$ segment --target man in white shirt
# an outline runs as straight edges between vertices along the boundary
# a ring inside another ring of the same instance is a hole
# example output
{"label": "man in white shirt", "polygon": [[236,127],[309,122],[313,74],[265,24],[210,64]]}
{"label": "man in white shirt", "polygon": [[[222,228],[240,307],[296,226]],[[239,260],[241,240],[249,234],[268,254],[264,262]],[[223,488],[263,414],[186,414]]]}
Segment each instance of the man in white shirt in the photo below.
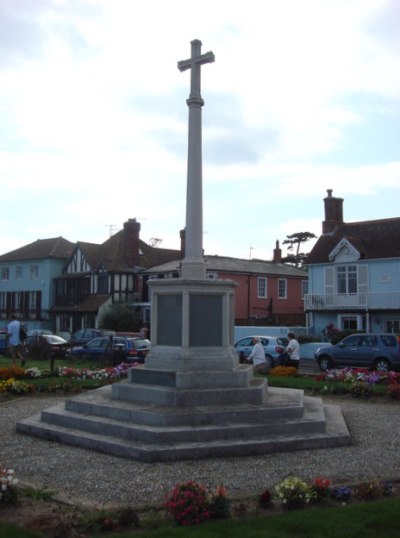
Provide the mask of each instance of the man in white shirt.
{"label": "man in white shirt", "polygon": [[300,360],[300,349],[299,344],[296,338],[294,333],[290,332],[289,331],[288,336],[289,341],[288,345],[284,351],[284,354],[287,354],[284,365],[287,366],[293,366],[297,369],[299,368]]}
{"label": "man in white shirt", "polygon": [[13,365],[16,366],[16,358],[18,357],[21,361],[21,365],[24,366],[25,364],[25,360],[22,354],[22,343],[20,337],[20,331],[21,325],[14,313],[9,317],[11,317],[11,321],[8,325],[7,329],[8,335],[8,347],[10,355],[12,359]]}
{"label": "man in white shirt", "polygon": [[269,373],[270,366],[266,359],[264,348],[260,341],[260,337],[253,337],[253,343],[255,344],[251,353],[247,358],[247,361],[253,363],[255,372],[266,375]]}

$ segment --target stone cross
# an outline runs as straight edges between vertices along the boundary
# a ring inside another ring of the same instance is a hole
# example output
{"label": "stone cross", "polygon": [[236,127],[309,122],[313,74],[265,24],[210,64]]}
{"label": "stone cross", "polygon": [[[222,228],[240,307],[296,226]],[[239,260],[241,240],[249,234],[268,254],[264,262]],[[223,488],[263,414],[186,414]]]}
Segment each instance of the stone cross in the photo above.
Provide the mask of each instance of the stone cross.
{"label": "stone cross", "polygon": [[211,51],[201,55],[201,40],[192,40],[191,45],[191,58],[178,62],[178,67],[181,72],[191,68],[191,85],[189,98],[187,102],[189,110],[188,154],[187,183],[186,216],[185,249],[185,256],[182,262],[182,278],[197,279],[206,279],[206,272],[202,246],[203,234],[202,195],[202,129],[201,108],[204,104],[200,91],[201,87],[200,69],[202,64],[214,62],[215,56]]}

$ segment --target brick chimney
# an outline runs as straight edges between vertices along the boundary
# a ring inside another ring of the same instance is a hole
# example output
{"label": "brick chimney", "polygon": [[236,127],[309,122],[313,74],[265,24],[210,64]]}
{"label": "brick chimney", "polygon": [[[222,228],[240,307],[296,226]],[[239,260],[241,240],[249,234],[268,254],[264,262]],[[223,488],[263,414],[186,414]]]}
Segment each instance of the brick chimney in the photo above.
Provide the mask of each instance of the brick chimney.
{"label": "brick chimney", "polygon": [[322,233],[325,234],[332,233],[337,225],[343,224],[343,198],[337,198],[332,196],[332,189],[327,189],[327,197],[324,198],[325,218],[322,224]]}
{"label": "brick chimney", "polygon": [[123,255],[126,262],[129,267],[132,268],[140,266],[139,240],[139,236],[141,225],[134,219],[130,219],[124,223]]}
{"label": "brick chimney", "polygon": [[282,251],[280,248],[279,242],[277,239],[275,248],[273,251],[273,262],[276,263],[281,263],[282,261]]}

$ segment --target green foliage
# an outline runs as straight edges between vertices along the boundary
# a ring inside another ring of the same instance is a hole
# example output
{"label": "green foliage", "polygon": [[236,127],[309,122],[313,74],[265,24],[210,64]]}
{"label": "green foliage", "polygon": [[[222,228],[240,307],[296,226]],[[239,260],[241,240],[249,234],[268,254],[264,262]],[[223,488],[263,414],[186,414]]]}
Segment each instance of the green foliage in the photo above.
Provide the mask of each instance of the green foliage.
{"label": "green foliage", "polygon": [[342,340],[346,337],[352,334],[359,333],[363,332],[362,331],[356,330],[343,330],[341,331],[340,331],[331,338],[331,342],[333,345],[336,344]]}
{"label": "green foliage", "polygon": [[130,306],[126,303],[114,303],[106,308],[99,319],[99,328],[117,331],[135,331],[139,329],[140,321],[135,314]]}
{"label": "green foliage", "polygon": [[304,344],[308,343],[319,342],[321,341],[321,337],[307,334],[299,334],[297,338],[299,344]]}
{"label": "green foliage", "polygon": [[296,266],[302,265],[307,255],[304,253],[300,252],[300,246],[311,239],[316,238],[315,234],[308,232],[298,232],[293,234],[285,236],[288,237],[282,243],[289,245],[287,249],[292,252],[286,256],[287,257],[282,260],[290,263],[294,263]]}

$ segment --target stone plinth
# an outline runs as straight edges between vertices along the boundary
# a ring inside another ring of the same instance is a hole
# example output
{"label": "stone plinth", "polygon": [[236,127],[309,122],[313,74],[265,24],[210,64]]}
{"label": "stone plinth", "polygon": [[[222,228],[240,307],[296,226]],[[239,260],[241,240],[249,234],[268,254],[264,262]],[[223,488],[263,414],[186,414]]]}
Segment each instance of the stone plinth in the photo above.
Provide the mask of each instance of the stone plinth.
{"label": "stone plinth", "polygon": [[150,281],[152,304],[151,322],[152,332],[152,348],[145,361],[146,368],[178,371],[231,371],[238,366],[238,357],[233,348],[234,328],[234,292],[236,283],[229,280],[166,279]]}

